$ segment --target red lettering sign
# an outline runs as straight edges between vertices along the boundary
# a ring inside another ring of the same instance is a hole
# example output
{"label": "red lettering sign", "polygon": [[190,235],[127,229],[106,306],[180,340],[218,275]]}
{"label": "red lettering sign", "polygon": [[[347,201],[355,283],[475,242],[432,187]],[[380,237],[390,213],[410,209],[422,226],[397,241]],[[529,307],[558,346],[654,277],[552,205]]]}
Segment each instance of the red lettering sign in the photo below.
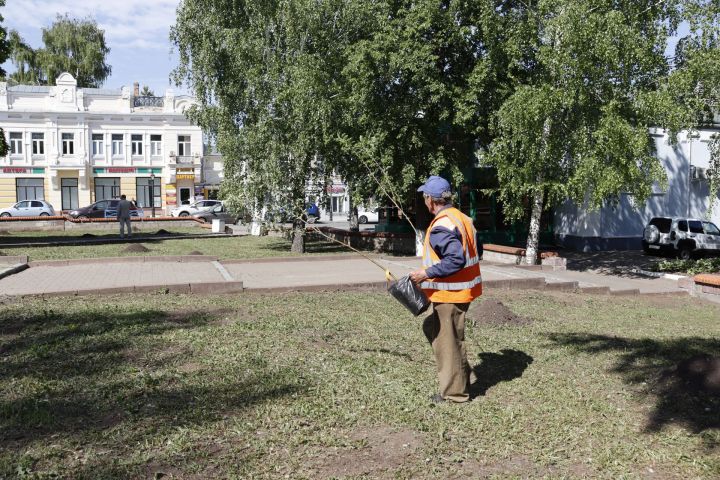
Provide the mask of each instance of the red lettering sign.
{"label": "red lettering sign", "polygon": [[135,168],[131,167],[110,167],[106,169],[108,173],[135,173]]}
{"label": "red lettering sign", "polygon": [[24,168],[16,168],[6,167],[4,168],[3,169],[3,173],[17,174],[21,174],[26,173],[28,169]]}

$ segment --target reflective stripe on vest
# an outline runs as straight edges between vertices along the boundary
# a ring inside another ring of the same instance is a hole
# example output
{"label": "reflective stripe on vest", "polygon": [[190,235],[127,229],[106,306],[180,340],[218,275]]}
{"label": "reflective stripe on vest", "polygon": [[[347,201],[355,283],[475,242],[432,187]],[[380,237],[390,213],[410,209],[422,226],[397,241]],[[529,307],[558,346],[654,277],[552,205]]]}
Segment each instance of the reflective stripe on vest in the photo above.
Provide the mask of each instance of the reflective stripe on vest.
{"label": "reflective stripe on vest", "polygon": [[475,279],[469,282],[455,282],[451,283],[441,282],[421,282],[421,288],[427,289],[438,290],[459,290],[470,289],[475,286],[482,283],[481,275],[478,275]]}

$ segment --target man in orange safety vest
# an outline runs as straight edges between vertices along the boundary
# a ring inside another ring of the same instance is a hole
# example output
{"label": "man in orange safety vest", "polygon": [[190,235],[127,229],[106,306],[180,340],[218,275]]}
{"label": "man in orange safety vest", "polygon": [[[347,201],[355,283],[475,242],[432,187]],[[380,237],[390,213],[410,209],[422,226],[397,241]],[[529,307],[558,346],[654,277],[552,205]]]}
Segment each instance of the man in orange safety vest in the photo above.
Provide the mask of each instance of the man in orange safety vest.
{"label": "man in orange safety vest", "polygon": [[462,403],[470,400],[469,391],[471,371],[467,358],[464,342],[465,316],[471,302],[482,294],[482,283],[475,229],[471,219],[452,206],[452,191],[448,181],[438,176],[432,176],[417,190],[423,193],[426,207],[434,216],[425,236],[423,252],[423,268],[410,273],[410,278],[424,290],[433,305],[433,313],[424,321],[423,330],[432,346],[437,366],[440,392],[430,397],[435,404],[447,401]]}

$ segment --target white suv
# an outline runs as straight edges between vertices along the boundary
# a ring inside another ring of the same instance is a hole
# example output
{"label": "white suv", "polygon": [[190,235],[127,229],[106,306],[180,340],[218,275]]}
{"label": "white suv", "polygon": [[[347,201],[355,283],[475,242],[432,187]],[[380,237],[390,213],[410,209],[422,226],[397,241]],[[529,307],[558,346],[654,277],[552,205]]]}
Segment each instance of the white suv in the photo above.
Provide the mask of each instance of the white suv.
{"label": "white suv", "polygon": [[686,260],[696,256],[707,254],[720,255],[720,231],[716,225],[711,222],[699,219],[685,218],[654,217],[644,229],[642,241],[643,250],[647,253],[658,252],[671,252]]}

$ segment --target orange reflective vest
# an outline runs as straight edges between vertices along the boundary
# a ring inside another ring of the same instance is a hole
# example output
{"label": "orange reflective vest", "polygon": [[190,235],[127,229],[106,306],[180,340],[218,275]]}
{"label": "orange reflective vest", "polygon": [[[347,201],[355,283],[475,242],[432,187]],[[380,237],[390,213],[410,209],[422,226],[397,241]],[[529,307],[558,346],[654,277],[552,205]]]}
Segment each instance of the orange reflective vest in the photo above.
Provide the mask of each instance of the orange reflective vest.
{"label": "orange reflective vest", "polygon": [[440,263],[440,259],[430,244],[430,234],[435,224],[440,218],[447,217],[456,227],[462,236],[463,249],[465,257],[465,266],[459,271],[447,277],[435,279],[429,279],[421,283],[421,287],[425,292],[430,300],[435,303],[468,303],[482,294],[482,281],[476,242],[476,231],[471,219],[455,208],[451,207],[439,212],[428,227],[424,242],[423,257],[423,267],[426,269],[436,264]]}

